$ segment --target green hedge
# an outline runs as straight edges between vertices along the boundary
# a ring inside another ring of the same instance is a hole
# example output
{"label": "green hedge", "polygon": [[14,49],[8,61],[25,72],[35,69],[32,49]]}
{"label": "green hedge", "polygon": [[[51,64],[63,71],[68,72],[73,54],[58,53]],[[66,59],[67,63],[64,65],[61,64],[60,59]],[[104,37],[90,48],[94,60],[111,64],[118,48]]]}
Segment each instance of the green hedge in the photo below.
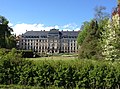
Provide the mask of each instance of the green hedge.
{"label": "green hedge", "polygon": [[20,50],[21,54],[22,52],[22,57],[25,58],[33,58],[34,54],[33,51],[29,50]]}
{"label": "green hedge", "polygon": [[0,84],[8,85],[11,84],[15,84],[31,86],[39,86],[45,88],[49,86],[63,87],[64,88],[69,89],[78,88],[101,89],[115,89],[120,87],[120,63],[118,62],[113,62],[115,63],[110,62],[89,60],[75,60],[70,62],[60,61],[46,61],[40,62],[40,64],[39,65],[34,63],[33,61],[29,61],[24,59],[19,58],[18,54],[14,53],[16,52],[12,52],[0,57]]}
{"label": "green hedge", "polygon": [[52,86],[48,86],[47,88],[36,86],[28,86],[16,85],[0,85],[0,89],[65,89],[61,87]]}

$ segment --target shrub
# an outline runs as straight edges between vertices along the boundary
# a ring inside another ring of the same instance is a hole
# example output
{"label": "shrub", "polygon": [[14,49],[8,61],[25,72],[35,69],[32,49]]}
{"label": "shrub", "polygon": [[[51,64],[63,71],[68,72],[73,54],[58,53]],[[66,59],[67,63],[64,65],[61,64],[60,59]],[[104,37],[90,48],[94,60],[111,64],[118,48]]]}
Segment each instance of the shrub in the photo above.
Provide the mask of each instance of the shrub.
{"label": "shrub", "polygon": [[22,53],[22,57],[25,58],[33,58],[34,56],[34,55],[33,51],[29,50],[23,50],[21,51]]}
{"label": "shrub", "polygon": [[5,55],[0,59],[0,84],[16,84],[32,86],[39,86],[45,88],[49,87],[50,86],[61,87],[67,89],[79,88],[102,89],[115,89],[120,87],[120,63],[118,62],[114,62],[114,63],[107,61],[109,62],[104,61],[86,60],[75,60],[70,62],[60,61],[41,61],[39,65],[35,64],[34,63],[34,62],[21,58],[19,54],[17,54],[15,49],[12,50],[12,51],[7,54],[3,54]]}

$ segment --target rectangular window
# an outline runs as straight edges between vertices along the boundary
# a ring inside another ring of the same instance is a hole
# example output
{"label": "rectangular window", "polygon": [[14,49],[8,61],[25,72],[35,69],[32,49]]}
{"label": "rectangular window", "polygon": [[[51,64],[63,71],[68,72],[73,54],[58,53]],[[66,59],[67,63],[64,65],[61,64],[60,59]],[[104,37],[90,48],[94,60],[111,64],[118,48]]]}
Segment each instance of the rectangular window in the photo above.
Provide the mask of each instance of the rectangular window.
{"label": "rectangular window", "polygon": [[75,51],[75,46],[74,49]]}
{"label": "rectangular window", "polygon": [[35,48],[38,49],[38,47]]}

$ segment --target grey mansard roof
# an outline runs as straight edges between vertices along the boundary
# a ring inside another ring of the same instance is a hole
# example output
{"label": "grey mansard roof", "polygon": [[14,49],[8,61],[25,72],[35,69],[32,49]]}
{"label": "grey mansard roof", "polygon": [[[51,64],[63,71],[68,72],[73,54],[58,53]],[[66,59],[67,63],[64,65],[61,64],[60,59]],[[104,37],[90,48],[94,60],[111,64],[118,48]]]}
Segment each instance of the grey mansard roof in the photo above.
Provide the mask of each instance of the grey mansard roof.
{"label": "grey mansard roof", "polygon": [[51,29],[49,32],[49,34],[60,34],[60,33],[59,29]]}
{"label": "grey mansard roof", "polygon": [[31,36],[35,36],[39,37],[43,36],[47,37],[49,35],[47,34],[51,34],[55,35],[53,34],[58,34],[62,37],[76,36],[77,37],[80,31],[60,31],[57,29],[52,29],[49,31],[28,31],[21,36],[25,37],[29,37],[28,38]]}
{"label": "grey mansard roof", "polygon": [[62,35],[65,36],[77,36],[79,32],[80,31],[61,31]]}
{"label": "grey mansard roof", "polygon": [[24,34],[22,35],[25,36],[34,36],[47,35],[48,33],[48,31],[28,31]]}

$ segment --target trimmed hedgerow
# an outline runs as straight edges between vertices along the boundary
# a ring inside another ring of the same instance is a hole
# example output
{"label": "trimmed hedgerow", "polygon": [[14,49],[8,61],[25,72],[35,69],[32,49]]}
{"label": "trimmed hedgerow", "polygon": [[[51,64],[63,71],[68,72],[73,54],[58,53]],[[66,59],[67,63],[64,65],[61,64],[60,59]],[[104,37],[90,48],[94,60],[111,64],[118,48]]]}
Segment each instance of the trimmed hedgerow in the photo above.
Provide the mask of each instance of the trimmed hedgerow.
{"label": "trimmed hedgerow", "polygon": [[11,84],[15,84],[31,86],[37,86],[45,88],[51,86],[61,87],[64,88],[69,89],[78,88],[88,88],[95,89],[93,88],[100,89],[106,89],[104,88],[111,89],[115,89],[120,87],[120,63],[118,62],[113,62],[115,63],[110,62],[90,60],[72,60],[71,62],[61,61],[41,61],[39,65],[35,63],[35,62],[20,58],[20,55],[15,52],[17,51],[13,50],[7,54],[5,54],[2,56],[0,56],[0,84],[8,85]]}

